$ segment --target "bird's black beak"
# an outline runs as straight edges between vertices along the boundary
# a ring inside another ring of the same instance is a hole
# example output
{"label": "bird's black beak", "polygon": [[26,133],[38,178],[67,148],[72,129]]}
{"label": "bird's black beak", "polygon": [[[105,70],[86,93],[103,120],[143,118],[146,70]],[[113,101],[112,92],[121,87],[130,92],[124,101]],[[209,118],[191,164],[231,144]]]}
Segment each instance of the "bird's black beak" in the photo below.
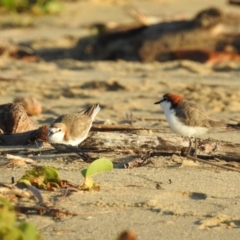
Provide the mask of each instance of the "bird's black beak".
{"label": "bird's black beak", "polygon": [[164,101],[163,100],[163,99],[160,100],[160,101],[153,103],[155,104],[159,104]]}

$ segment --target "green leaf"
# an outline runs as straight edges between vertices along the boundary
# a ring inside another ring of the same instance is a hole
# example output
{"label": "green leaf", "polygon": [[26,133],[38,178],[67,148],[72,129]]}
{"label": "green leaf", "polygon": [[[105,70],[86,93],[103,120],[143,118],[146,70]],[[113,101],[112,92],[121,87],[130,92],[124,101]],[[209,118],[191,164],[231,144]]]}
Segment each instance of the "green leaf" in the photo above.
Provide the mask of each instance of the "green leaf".
{"label": "green leaf", "polygon": [[83,169],[82,171],[81,169],[81,175],[82,173],[83,177],[87,177],[86,176],[87,169]]}
{"label": "green leaf", "polygon": [[97,160],[96,160],[89,165],[88,168],[81,171],[82,174],[85,178],[103,172],[111,171],[113,169],[113,165],[111,161],[109,159],[105,158],[101,158]]}
{"label": "green leaf", "polygon": [[59,178],[59,174],[56,168],[52,167],[51,167],[46,166],[42,167],[43,172],[47,181],[51,181],[58,182]]}
{"label": "green leaf", "polygon": [[37,231],[37,228],[33,225],[29,223],[25,222],[24,222],[20,224],[18,228],[22,231],[23,239],[26,240],[34,240],[38,239],[39,235]]}
{"label": "green leaf", "polygon": [[46,185],[51,183],[55,183],[59,184],[60,180],[58,170],[57,172],[56,168],[47,166],[39,166],[29,170],[27,170],[23,176],[18,181],[18,183],[22,183],[22,182],[28,185],[32,185],[38,188],[41,188],[46,189]]}
{"label": "green leaf", "polygon": [[16,214],[14,209],[12,205],[8,200],[1,197],[0,198],[0,239],[9,240],[40,240],[40,236],[38,232],[37,233],[37,228],[31,224],[26,222],[18,224],[16,220]]}
{"label": "green leaf", "polygon": [[0,197],[0,229],[3,228],[8,228],[14,223],[16,219],[15,212],[14,212],[12,204],[6,199],[2,197]]}
{"label": "green leaf", "polygon": [[13,206],[6,198],[0,197],[0,209],[3,207],[5,207],[9,210],[13,210]]}
{"label": "green leaf", "polygon": [[52,14],[57,13],[58,13],[62,10],[62,6],[59,2],[55,1],[50,1],[48,2],[44,5],[43,10],[44,12]]}
{"label": "green leaf", "polygon": [[22,232],[16,227],[11,226],[11,228],[9,229],[2,229],[1,227],[0,232],[0,239],[9,240],[16,240],[20,239],[21,240],[26,240],[22,238]]}
{"label": "green leaf", "polygon": [[31,185],[30,181],[29,181],[26,179],[20,179],[16,182],[19,183],[23,183],[27,185]]}
{"label": "green leaf", "polygon": [[[14,223],[16,219],[15,213],[14,213],[12,208],[11,210],[8,202],[7,205],[3,202],[1,202],[0,205],[0,226],[1,226],[0,228],[9,228],[13,223],[14,225]],[[2,201],[2,197],[0,200]]]}

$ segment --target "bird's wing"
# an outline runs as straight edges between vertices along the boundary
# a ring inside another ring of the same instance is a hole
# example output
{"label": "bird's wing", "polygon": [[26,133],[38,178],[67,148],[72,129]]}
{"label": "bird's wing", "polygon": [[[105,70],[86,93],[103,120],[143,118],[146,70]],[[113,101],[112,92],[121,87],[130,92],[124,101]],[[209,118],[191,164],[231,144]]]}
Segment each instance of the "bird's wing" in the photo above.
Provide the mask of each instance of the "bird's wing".
{"label": "bird's wing", "polygon": [[196,127],[194,126],[205,127],[210,128],[211,126],[209,119],[210,120],[206,112],[201,106],[194,102],[186,100],[183,100],[178,108],[176,108],[176,113],[175,111],[176,116],[180,119],[181,122],[189,126]]}
{"label": "bird's wing", "polygon": [[76,114],[69,114],[63,115],[59,117],[55,120],[55,124],[57,122],[61,122],[65,124],[68,128],[68,132],[71,136],[74,140],[74,138],[78,138],[80,136],[85,136],[88,132],[91,126],[92,121],[91,117],[88,116],[84,114],[78,113],[74,113]]}
{"label": "bird's wing", "polygon": [[93,104],[93,105],[85,109],[78,113],[68,114],[63,115],[58,117],[54,122],[55,123],[63,122],[68,128],[68,132],[73,138],[77,138],[80,136],[85,136],[88,132],[89,131],[92,124],[92,122],[97,114],[99,112],[100,108],[98,104]]}

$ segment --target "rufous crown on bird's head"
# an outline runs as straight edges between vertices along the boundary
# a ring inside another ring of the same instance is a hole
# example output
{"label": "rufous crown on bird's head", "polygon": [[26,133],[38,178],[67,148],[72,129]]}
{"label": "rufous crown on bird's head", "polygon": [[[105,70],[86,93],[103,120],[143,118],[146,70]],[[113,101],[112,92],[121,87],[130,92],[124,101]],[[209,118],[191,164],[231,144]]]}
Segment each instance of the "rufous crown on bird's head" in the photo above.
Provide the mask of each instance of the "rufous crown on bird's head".
{"label": "rufous crown on bird's head", "polygon": [[158,104],[165,101],[169,101],[170,102],[174,105],[180,103],[183,99],[180,95],[173,93],[167,93],[165,94],[164,94],[161,100],[157,102],[154,103],[157,104]]}

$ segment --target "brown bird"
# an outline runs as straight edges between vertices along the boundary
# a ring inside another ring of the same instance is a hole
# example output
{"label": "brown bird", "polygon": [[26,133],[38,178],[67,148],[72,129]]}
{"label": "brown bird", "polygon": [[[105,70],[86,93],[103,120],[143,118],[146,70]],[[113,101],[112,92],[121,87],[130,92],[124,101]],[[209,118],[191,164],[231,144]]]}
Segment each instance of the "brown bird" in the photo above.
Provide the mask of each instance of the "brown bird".
{"label": "brown bird", "polygon": [[[177,94],[172,93],[164,94],[161,100],[154,104],[160,104],[163,110],[170,128],[175,132],[183,136],[187,136],[189,139],[189,146],[188,153],[189,155],[192,146],[191,137],[195,137],[195,149],[197,144],[196,136],[202,134],[206,133],[210,128],[217,127],[222,127],[227,125],[222,122],[213,120],[209,118],[205,110],[201,106],[196,103],[192,101],[187,100]],[[195,154],[196,156],[196,149]]]}
{"label": "brown bird", "polygon": [[100,110],[100,108],[98,104],[93,104],[93,105],[86,109],[85,109],[78,113],[68,114],[63,115],[57,118],[51,125],[49,129],[48,135],[48,139],[49,143],[54,144],[62,144],[66,145],[77,146],[83,141],[87,138],[88,133],[92,125],[92,123],[97,114]]}

